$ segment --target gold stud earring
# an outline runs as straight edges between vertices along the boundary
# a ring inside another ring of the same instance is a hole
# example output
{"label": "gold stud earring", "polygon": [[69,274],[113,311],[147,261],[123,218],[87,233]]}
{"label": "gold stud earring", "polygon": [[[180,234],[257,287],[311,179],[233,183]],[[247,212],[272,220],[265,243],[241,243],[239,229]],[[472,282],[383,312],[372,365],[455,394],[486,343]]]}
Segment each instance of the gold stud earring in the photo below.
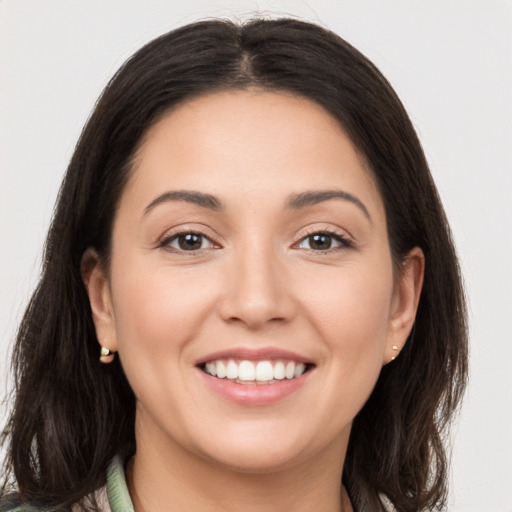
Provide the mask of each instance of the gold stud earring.
{"label": "gold stud earring", "polygon": [[[103,346],[101,346],[100,353],[100,357],[99,359],[101,363],[108,364],[112,362],[114,360],[115,354],[107,348]],[[107,341],[105,338],[104,343]]]}
{"label": "gold stud earring", "polygon": [[[397,345],[393,345],[392,348],[392,350],[397,351],[399,350],[399,347]],[[394,354],[396,355],[392,356],[391,360],[389,361],[391,361],[395,360],[398,354]]]}

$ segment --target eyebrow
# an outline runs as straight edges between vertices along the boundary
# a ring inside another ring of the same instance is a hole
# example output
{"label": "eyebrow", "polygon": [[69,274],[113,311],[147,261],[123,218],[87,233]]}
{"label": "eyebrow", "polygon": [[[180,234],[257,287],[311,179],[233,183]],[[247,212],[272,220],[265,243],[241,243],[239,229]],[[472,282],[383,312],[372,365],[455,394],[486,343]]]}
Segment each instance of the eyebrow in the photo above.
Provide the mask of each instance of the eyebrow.
{"label": "eyebrow", "polygon": [[178,191],[169,191],[162,194],[155,198],[144,210],[144,215],[146,215],[157,206],[163,203],[174,201],[181,201],[191,203],[210,210],[219,211],[225,208],[219,199],[212,195],[194,191],[180,190]]}
{"label": "eyebrow", "polygon": [[[372,219],[367,208],[357,197],[350,193],[339,190],[325,190],[321,191],[309,191],[298,194],[294,194],[289,196],[286,202],[286,209],[298,210],[321,203],[322,202],[334,199],[341,199],[352,203],[358,207],[371,222]],[[216,197],[212,195],[195,191],[182,190],[165,192],[154,199],[144,210],[144,216],[146,215],[157,206],[163,203],[175,201],[181,201],[190,203],[208,209],[215,211],[220,211],[225,208],[223,203]]]}
{"label": "eyebrow", "polygon": [[371,223],[372,221],[371,215],[362,201],[352,194],[341,190],[324,190],[322,191],[309,191],[289,196],[286,205],[287,209],[297,210],[333,199],[339,199],[350,202],[357,206],[364,214]]}

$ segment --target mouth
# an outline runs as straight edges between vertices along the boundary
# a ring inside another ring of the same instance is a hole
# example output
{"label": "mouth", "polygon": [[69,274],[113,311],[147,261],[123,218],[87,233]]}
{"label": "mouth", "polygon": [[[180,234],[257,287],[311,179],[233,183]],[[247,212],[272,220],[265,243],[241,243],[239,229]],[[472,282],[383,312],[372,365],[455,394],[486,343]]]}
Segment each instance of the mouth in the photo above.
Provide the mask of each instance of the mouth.
{"label": "mouth", "polygon": [[314,367],[314,364],[288,358],[270,359],[257,359],[217,358],[201,363],[198,367],[205,373],[217,379],[224,379],[237,384],[248,385],[271,385],[293,380],[299,378]]}
{"label": "mouth", "polygon": [[289,396],[294,396],[311,380],[310,375],[316,366],[312,360],[293,352],[275,347],[235,347],[210,354],[196,361],[195,365],[208,388],[223,399],[241,406],[267,406],[277,402]]}

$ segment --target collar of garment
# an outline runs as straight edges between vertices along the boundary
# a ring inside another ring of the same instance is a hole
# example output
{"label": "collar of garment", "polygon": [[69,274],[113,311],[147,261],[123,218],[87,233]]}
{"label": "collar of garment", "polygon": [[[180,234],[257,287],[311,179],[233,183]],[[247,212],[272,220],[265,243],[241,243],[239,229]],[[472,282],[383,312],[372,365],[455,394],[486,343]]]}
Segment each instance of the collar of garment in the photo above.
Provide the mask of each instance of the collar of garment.
{"label": "collar of garment", "polygon": [[134,512],[133,505],[127,487],[123,463],[120,457],[116,456],[111,462],[107,470],[107,481],[106,488],[111,512]]}

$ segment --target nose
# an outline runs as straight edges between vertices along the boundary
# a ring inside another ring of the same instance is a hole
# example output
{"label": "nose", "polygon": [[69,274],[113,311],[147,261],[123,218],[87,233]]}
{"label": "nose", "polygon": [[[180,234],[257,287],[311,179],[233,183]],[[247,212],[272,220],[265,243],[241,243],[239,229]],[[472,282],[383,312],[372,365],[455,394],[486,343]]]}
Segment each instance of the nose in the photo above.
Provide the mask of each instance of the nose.
{"label": "nose", "polygon": [[288,281],[286,265],[268,250],[247,250],[242,253],[235,255],[229,266],[227,273],[225,293],[220,306],[220,314],[226,322],[242,324],[253,330],[260,329],[270,324],[289,322],[295,314],[296,307]]}

